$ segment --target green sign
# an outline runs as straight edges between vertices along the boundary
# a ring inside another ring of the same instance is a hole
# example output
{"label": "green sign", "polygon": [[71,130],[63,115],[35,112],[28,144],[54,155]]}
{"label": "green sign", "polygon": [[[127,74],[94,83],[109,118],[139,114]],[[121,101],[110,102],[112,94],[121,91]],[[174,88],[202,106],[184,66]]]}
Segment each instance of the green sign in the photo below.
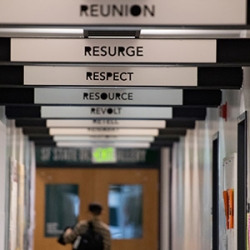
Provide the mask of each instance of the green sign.
{"label": "green sign", "polygon": [[122,164],[126,164],[126,166],[138,164],[143,167],[144,164],[146,166],[157,167],[160,165],[160,150],[156,149],[116,149],[111,147],[103,148],[71,148],[49,147],[36,147],[36,162],[38,167],[52,166],[71,166],[69,167],[78,166],[83,167],[87,165],[102,164],[107,164],[107,163],[120,165]]}
{"label": "green sign", "polygon": [[92,154],[93,158],[93,162],[102,163],[115,163],[116,161],[116,159],[115,148],[109,147],[107,148],[97,148],[93,149]]}

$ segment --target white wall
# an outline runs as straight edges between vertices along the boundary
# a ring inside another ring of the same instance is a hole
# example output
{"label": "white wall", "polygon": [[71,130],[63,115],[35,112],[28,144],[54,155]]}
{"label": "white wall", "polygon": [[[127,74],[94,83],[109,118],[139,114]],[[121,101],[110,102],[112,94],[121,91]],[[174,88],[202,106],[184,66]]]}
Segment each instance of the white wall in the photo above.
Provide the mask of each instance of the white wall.
{"label": "white wall", "polygon": [[[18,237],[13,239],[11,249],[16,249],[17,245],[20,250],[32,249],[32,243],[30,240],[30,249],[29,245],[25,245],[23,239],[24,231],[32,239],[34,228],[34,192],[35,152],[33,143],[28,142],[26,137],[23,134],[21,129],[16,128],[13,120],[7,120],[5,117],[5,108],[0,105],[0,201],[0,249],[9,249],[10,235],[17,233]],[[15,207],[11,206],[11,188],[11,183],[10,179],[11,171],[10,165],[11,159],[16,161],[17,171],[22,170],[22,173],[18,172],[17,176],[19,184],[19,189],[16,185],[17,189],[13,200],[15,200]],[[24,200],[26,198],[31,197],[30,206],[30,214],[27,215]],[[25,189],[28,180],[30,183],[31,189]],[[15,210],[14,217],[12,216],[10,211],[14,211]],[[10,227],[10,220],[12,220],[12,223]],[[9,233],[11,229],[11,234]]]}
{"label": "white wall", "polygon": [[[223,99],[222,104],[228,102],[228,117],[227,122],[219,116],[219,108],[208,108],[206,121],[197,121],[195,130],[188,130],[187,135],[182,138],[180,142],[175,144],[173,150],[173,185],[172,200],[173,204],[172,208],[173,214],[172,224],[173,234],[173,250],[182,250],[186,249],[201,250],[210,250],[212,241],[212,217],[211,213],[212,205],[212,140],[215,133],[219,132],[219,176],[220,180],[219,193],[221,195],[224,188],[223,183],[223,159],[237,152],[237,117],[241,115],[244,111],[250,111],[250,68],[244,68],[244,83],[242,89],[238,90],[223,90]],[[220,250],[228,249],[225,243],[226,239],[225,220],[223,200],[221,196],[219,217],[220,225]],[[248,147],[248,160],[250,153],[250,147]],[[248,136],[248,146],[250,140]],[[249,115],[248,116],[248,125],[249,123]],[[248,161],[248,169],[249,167],[249,159]]]}

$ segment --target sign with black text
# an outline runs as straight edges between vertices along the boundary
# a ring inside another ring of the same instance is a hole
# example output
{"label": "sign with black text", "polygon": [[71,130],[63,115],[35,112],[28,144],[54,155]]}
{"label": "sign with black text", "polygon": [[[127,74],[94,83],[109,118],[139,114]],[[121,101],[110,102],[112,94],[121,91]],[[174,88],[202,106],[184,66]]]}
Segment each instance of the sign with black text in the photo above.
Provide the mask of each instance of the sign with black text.
{"label": "sign with black text", "polygon": [[41,106],[41,118],[82,118],[95,119],[99,118],[104,119],[145,119],[172,119],[172,108],[168,107],[97,107],[86,107],[58,106]]}
{"label": "sign with black text", "polygon": [[88,89],[76,88],[72,89],[56,88],[35,88],[35,104],[85,104],[94,105],[98,104],[108,105],[112,104],[117,105],[162,105],[166,106],[171,105],[182,105],[183,91],[179,89],[126,89],[122,88],[108,89],[109,88],[101,89]]}
{"label": "sign with black text", "polygon": [[80,0],[70,1],[65,0],[55,1],[46,1],[38,0],[34,1],[26,0],[18,1],[0,0],[0,24],[33,24],[46,25],[50,24],[59,25],[111,25],[115,24],[120,25],[136,25],[140,24],[147,25],[242,25],[246,24],[247,1],[243,0],[211,0],[207,1],[195,0],[166,0],[131,2],[119,2],[110,0],[106,1],[99,0],[91,1]]}
{"label": "sign with black text", "polygon": [[99,85],[112,86],[116,85],[129,86],[197,86],[197,77],[198,71],[196,67],[168,67],[164,66],[158,67],[151,67],[147,66],[143,67],[135,66],[131,67],[127,66],[122,67],[112,66],[112,67],[104,66],[100,67],[96,66],[86,67],[70,66],[24,66],[24,85]]}
{"label": "sign with black text", "polygon": [[[216,40],[169,40],[137,39],[42,39],[26,38],[28,39],[11,38],[11,62],[19,62],[17,61],[25,62],[95,62],[99,63],[104,62],[116,62],[133,63],[137,62],[168,63],[216,63]],[[100,75],[95,76],[91,74],[92,79],[99,79]],[[132,79],[132,74],[127,74],[128,79]]]}

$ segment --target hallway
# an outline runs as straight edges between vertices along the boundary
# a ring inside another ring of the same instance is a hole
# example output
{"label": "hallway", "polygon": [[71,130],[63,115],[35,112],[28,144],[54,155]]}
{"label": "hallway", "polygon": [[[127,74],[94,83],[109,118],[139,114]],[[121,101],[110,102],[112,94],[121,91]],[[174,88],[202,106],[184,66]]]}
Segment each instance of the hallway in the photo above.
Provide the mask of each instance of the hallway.
{"label": "hallway", "polygon": [[87,217],[86,205],[93,201],[100,201],[105,211],[102,218],[111,230],[112,250],[136,250],[140,248],[147,250],[250,250],[249,183],[249,138],[248,131],[250,98],[250,0],[213,0],[200,2],[200,0],[166,0],[118,3],[111,0],[90,2],[83,0],[70,2],[66,0],[45,2],[40,0],[16,2],[8,0],[0,0],[0,9],[0,195],[2,202],[0,206],[1,229],[0,234],[0,249],[13,250],[42,250],[52,248],[56,250],[70,249],[71,246],[60,246],[56,240],[66,226],[72,225]]}

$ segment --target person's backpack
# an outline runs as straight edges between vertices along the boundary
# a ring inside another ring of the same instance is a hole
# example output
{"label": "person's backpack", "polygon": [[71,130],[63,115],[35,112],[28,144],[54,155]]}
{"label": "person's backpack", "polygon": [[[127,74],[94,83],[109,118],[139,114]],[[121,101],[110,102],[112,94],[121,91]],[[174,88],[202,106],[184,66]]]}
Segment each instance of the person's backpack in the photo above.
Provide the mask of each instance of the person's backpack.
{"label": "person's backpack", "polygon": [[73,244],[73,250],[103,250],[104,248],[103,239],[102,235],[97,232],[95,232],[94,228],[93,223],[89,221],[88,223],[88,227],[87,231],[83,234],[79,235],[76,239]]}

